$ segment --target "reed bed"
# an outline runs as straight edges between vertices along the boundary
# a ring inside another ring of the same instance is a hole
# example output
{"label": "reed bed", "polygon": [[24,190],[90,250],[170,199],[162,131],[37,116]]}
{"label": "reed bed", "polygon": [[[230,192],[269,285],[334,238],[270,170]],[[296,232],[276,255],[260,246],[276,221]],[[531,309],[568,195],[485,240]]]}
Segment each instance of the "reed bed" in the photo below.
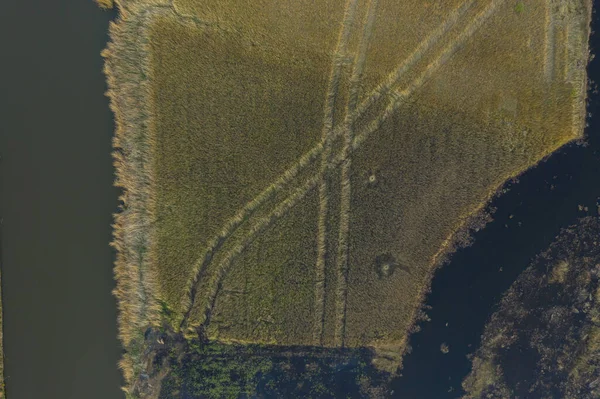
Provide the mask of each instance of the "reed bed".
{"label": "reed bed", "polygon": [[458,246],[468,243],[469,229],[480,229],[489,218],[484,207],[504,184],[566,143],[582,138],[585,111],[587,47],[591,10],[588,0],[569,0],[566,9],[552,1],[534,0],[517,9],[507,0],[428,2],[399,2],[391,0],[301,1],[174,0],[170,2],[129,0],[117,2],[122,16],[111,28],[111,43],[105,52],[110,101],[117,120],[115,143],[116,185],[123,188],[122,209],[115,217],[116,278],[120,312],[120,336],[127,350],[122,365],[129,383],[143,371],[145,329],[163,325],[192,339],[283,345],[374,347],[383,355],[375,361],[391,371],[399,365],[435,268]]}

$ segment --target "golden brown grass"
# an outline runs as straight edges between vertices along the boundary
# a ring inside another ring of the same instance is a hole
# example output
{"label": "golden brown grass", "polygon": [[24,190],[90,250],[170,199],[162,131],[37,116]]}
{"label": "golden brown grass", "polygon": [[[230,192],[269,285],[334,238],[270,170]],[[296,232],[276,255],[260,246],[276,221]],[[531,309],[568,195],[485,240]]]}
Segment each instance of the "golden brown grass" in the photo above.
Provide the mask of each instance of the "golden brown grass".
{"label": "golden brown grass", "polygon": [[[199,66],[186,74],[162,73],[154,77],[156,100],[164,111],[156,117],[156,129],[159,140],[156,160],[159,213],[173,221],[157,225],[158,246],[156,250],[158,264],[170,266],[158,268],[163,298],[176,312],[183,313],[191,267],[202,253],[215,236],[228,238],[211,259],[210,265],[202,265],[199,270],[202,276],[196,289],[198,301],[193,304],[191,325],[203,318],[206,307],[211,305],[217,285],[211,283],[217,279],[224,262],[246,243],[242,233],[256,228],[243,216],[237,217],[238,210],[258,195],[315,143],[320,127],[323,100],[311,95],[326,78],[321,75],[309,74],[301,66],[310,62],[301,60],[298,66],[232,33],[209,27],[192,28],[164,18],[153,26],[154,53],[162,54],[159,71],[177,71],[188,63]],[[315,53],[310,60],[311,66],[326,65],[325,57]],[[272,210],[268,207],[252,211],[258,221]],[[263,87],[277,87],[274,98],[264,98]],[[183,98],[180,93],[186,85],[191,93],[202,94]],[[167,32],[176,32],[178,46],[174,48]],[[224,228],[229,220],[240,221],[237,229]],[[289,109],[300,109],[292,118],[281,118]],[[275,207],[284,198],[276,197],[267,203]],[[308,229],[300,223],[298,229],[302,235]],[[190,187],[189,193],[182,192],[180,186]],[[180,153],[181,158],[169,157],[174,152]],[[245,61],[230,63],[231,57]],[[288,190],[291,195],[297,188],[293,186]]]}
{"label": "golden brown grass", "polygon": [[113,0],[95,0],[99,7],[105,9],[110,9],[114,7],[114,3]]}
{"label": "golden brown grass", "polygon": [[336,346],[374,346],[398,361],[433,272],[464,230],[506,180],[519,174],[567,142],[582,137],[589,10],[588,0],[570,0],[566,9],[538,0],[517,11],[512,2],[503,0],[434,2],[381,0],[322,1],[176,0],[171,3],[122,1],[122,20],[111,27],[113,41],[106,54],[112,106],[117,117],[116,162],[119,174],[117,184],[125,188],[123,212],[116,216],[115,245],[119,252],[116,270],[121,312],[121,336],[127,346],[136,340],[144,326],[167,321],[176,329],[224,341]]}
{"label": "golden brown grass", "polygon": [[344,63],[347,56],[348,47],[352,25],[355,19],[358,6],[358,0],[348,0],[341,25],[340,36],[334,53],[332,57],[332,66],[327,88],[323,124],[322,140],[325,148],[321,156],[321,176],[319,188],[319,218],[318,223],[315,298],[315,315],[314,342],[320,345],[323,341],[323,324],[325,308],[325,273],[328,251],[327,235],[328,227],[329,199],[329,183],[331,170],[330,166],[332,155],[334,137],[334,127],[337,122],[338,116],[336,112],[342,76]]}
{"label": "golden brown grass", "polygon": [[378,0],[371,0],[368,5],[368,10],[365,15],[364,27],[359,46],[353,61],[353,66],[349,84],[349,91],[345,109],[343,146],[341,152],[342,163],[340,175],[339,220],[339,235],[337,243],[336,273],[337,289],[335,300],[336,310],[334,338],[334,344],[344,346],[346,317],[348,258],[349,249],[348,242],[351,207],[351,155],[354,139],[354,126],[351,118],[356,114],[358,103],[360,84],[365,65],[367,52],[371,35],[373,30],[378,3]]}
{"label": "golden brown grass", "polygon": [[[350,345],[375,344],[401,340],[409,328],[434,266],[443,253],[452,248],[452,237],[491,197],[506,179],[516,175],[565,143],[581,135],[585,78],[581,73],[577,82],[554,79],[550,85],[542,80],[536,53],[542,52],[544,26],[539,21],[534,4],[521,14],[514,13],[511,4],[503,2],[482,2],[464,16],[471,21],[487,17],[478,30],[464,29],[465,23],[457,23],[462,29],[450,30],[433,49],[438,55],[464,37],[464,43],[452,56],[440,62],[427,54],[405,76],[414,78],[417,84],[425,81],[408,103],[400,105],[395,114],[382,124],[376,139],[368,140],[353,158],[354,172],[350,238],[350,261],[346,342]],[[383,280],[373,271],[375,258],[382,253],[392,253],[398,262],[409,267],[410,272],[398,271]],[[379,34],[376,26],[371,45],[377,49],[377,36],[383,42],[387,37]],[[579,94],[575,101],[567,94],[571,87],[577,88]],[[367,181],[367,174],[375,173],[376,185]],[[582,29],[580,41],[586,42],[587,30]],[[585,27],[586,14],[582,14],[578,23]],[[585,60],[585,51],[581,51],[579,58]]]}

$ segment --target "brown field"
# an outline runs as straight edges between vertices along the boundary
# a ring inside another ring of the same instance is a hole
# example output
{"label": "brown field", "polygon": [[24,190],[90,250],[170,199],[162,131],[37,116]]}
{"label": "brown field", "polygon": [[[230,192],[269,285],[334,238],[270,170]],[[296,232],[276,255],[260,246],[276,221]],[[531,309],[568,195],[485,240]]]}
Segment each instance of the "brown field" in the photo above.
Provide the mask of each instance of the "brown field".
{"label": "brown field", "polygon": [[123,212],[117,215],[115,246],[120,250],[116,270],[121,311],[121,336],[129,350],[123,364],[132,377],[140,367],[141,337],[146,326],[166,324],[188,336],[225,342],[377,348],[390,362],[381,361],[381,367],[397,367],[435,268],[468,236],[468,229],[486,222],[485,205],[502,185],[566,143],[581,138],[584,126],[588,26],[591,10],[588,0],[553,1],[457,0],[450,1],[338,0],[280,2],[275,0],[174,0],[170,2],[121,0],[121,20],[111,27],[112,42],[105,53],[112,105],[118,124],[115,143],[119,185],[125,188]]}

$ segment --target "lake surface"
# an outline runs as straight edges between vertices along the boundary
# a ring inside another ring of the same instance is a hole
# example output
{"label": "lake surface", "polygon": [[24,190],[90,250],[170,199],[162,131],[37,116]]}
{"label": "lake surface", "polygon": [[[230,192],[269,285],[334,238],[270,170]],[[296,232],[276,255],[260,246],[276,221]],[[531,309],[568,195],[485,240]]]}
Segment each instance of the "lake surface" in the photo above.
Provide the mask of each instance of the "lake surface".
{"label": "lake surface", "polygon": [[[110,152],[113,123],[106,98],[100,51],[105,47],[108,22],[115,14],[100,11],[91,0],[63,1],[3,0],[0,16],[0,42],[3,53],[0,86],[1,125],[0,130],[0,213],[2,217],[2,258],[6,386],[9,399],[124,398],[118,387],[123,383],[116,365],[121,351],[117,338],[115,301],[111,294],[113,251],[107,246],[111,236],[111,213],[116,211],[118,191],[111,186],[113,177]],[[436,276],[428,300],[432,322],[422,324],[422,331],[411,338],[413,353],[405,358],[404,376],[393,383],[394,398],[454,398],[460,396],[460,383],[471,367],[466,355],[476,350],[483,327],[503,293],[534,256],[546,248],[561,229],[585,215],[597,213],[596,203],[600,195],[600,118],[590,118],[588,147],[569,145],[509,186],[511,190],[494,201],[495,220],[475,236],[475,245],[458,252]],[[600,80],[600,60],[594,60],[590,67],[591,79]],[[598,108],[598,95],[592,94],[589,111],[595,114]],[[592,36],[592,51],[600,50],[600,38]],[[440,350],[441,343],[449,344],[450,352],[444,355]],[[589,208],[580,212],[578,205]]]}
{"label": "lake surface", "polygon": [[92,0],[57,1],[37,0],[2,0],[0,15],[0,46],[2,53],[0,88],[0,124],[2,245],[2,282],[4,309],[5,370],[7,397],[13,399],[103,399],[122,398],[120,373],[116,366],[121,351],[117,338],[115,301],[111,294],[113,286],[112,267],[114,254],[108,245],[111,238],[111,214],[116,210],[118,191],[112,187],[113,173],[111,154],[112,115],[109,109],[100,53],[106,45],[108,22],[114,15],[100,10]]}

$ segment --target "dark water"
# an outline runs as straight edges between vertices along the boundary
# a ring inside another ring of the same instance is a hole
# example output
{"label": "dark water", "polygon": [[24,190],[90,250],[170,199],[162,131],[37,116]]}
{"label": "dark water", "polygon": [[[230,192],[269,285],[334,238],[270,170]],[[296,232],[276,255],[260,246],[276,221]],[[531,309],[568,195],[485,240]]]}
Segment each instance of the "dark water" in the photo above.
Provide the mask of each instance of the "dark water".
{"label": "dark water", "polygon": [[113,173],[110,154],[113,123],[107,100],[103,95],[105,88],[100,51],[105,47],[108,22],[113,15],[101,11],[91,0],[1,0],[0,12],[0,122],[2,246],[2,282],[4,309],[5,368],[7,397],[11,399],[103,399],[122,398],[120,374],[116,366],[121,353],[117,339],[115,299],[111,296],[113,251],[108,246],[111,235],[111,214],[117,207],[117,191],[112,187]]}
{"label": "dark water", "polygon": [[[553,155],[549,159],[520,177],[518,183],[507,185],[510,191],[493,201],[491,206],[497,208],[493,222],[474,236],[475,244],[456,253],[450,262],[435,275],[427,302],[432,308],[428,313],[432,320],[422,324],[422,331],[410,337],[413,353],[405,358],[404,376],[393,382],[394,397],[406,399],[440,399],[461,397],[461,382],[470,370],[471,364],[466,355],[475,351],[479,344],[484,325],[504,293],[521,272],[527,267],[533,257],[547,248],[561,229],[575,223],[579,217],[598,214],[597,205],[600,192],[600,96],[592,91],[596,85],[591,83],[588,110],[594,116],[588,119],[589,126],[586,131],[588,146],[569,145]],[[600,58],[595,58],[588,68],[591,81],[600,82]],[[596,34],[591,37],[591,50],[593,54],[600,54],[600,36]],[[595,12],[592,29],[598,31],[600,27],[600,20]],[[449,345],[449,354],[443,354],[439,347],[444,342]],[[588,207],[588,211],[579,210],[579,206]],[[594,3],[596,9],[600,2]]]}

